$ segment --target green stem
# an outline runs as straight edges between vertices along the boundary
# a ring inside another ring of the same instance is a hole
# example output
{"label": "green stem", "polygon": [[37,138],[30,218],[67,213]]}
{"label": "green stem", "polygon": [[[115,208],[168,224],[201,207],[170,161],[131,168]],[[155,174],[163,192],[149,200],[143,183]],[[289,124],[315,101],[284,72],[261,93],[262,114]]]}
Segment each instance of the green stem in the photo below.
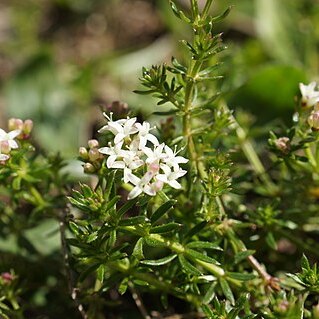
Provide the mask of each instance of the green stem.
{"label": "green stem", "polygon": [[[241,127],[234,117],[233,115],[232,118],[233,122],[235,125],[236,129],[236,133],[241,145],[243,151],[247,159],[255,171],[260,177],[261,180],[268,190],[269,190],[270,194],[274,195],[278,193],[278,188],[272,181],[268,175],[254,148],[251,142],[247,137],[247,135],[243,128]],[[228,110],[229,110],[227,106],[224,107]]]}
{"label": "green stem", "polygon": [[309,161],[313,168],[317,171],[317,162],[314,156],[310,145],[308,143],[305,149],[305,153]]}

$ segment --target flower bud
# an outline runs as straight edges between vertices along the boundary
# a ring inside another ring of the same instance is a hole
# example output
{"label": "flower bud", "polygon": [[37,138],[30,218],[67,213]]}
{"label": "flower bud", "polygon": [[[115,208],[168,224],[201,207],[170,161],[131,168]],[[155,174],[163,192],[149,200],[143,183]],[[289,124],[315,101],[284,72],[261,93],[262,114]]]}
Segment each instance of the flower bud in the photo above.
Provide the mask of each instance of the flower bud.
{"label": "flower bud", "polygon": [[10,283],[14,278],[14,277],[11,273],[7,272],[3,272],[5,273],[1,273],[1,279],[6,283]]}
{"label": "flower bud", "polygon": [[92,148],[94,149],[90,149],[88,155],[90,161],[93,162],[99,159],[100,158],[100,154],[97,148]]}
{"label": "flower bud", "polygon": [[2,141],[0,142],[1,152],[3,154],[9,154],[11,150],[10,146],[8,141],[4,140],[6,141]]}
{"label": "flower bud", "polygon": [[79,157],[80,155],[81,159],[85,160],[89,160],[87,159],[89,158],[87,149],[84,147],[80,147],[79,150]]}
{"label": "flower bud", "polygon": [[308,123],[313,130],[319,130],[319,111],[314,111],[316,112],[312,112],[308,118]]}
{"label": "flower bud", "polygon": [[24,121],[23,129],[23,133],[27,135],[29,135],[31,132],[33,128],[33,121],[29,119],[28,119]]}
{"label": "flower bud", "polygon": [[88,145],[90,149],[97,148],[99,147],[99,143],[96,139],[92,139],[88,141]]}
{"label": "flower bud", "polygon": [[282,151],[284,153],[288,153],[288,152],[290,149],[290,139],[287,137],[280,137],[274,141],[275,145],[276,146],[278,150]]}
{"label": "flower bud", "polygon": [[8,122],[8,125],[9,131],[16,130],[21,130],[22,132],[24,124],[22,120],[21,119],[11,118],[10,118]]}
{"label": "flower bud", "polygon": [[84,173],[89,174],[94,173],[96,170],[94,166],[90,163],[86,163],[83,165],[84,171]]}

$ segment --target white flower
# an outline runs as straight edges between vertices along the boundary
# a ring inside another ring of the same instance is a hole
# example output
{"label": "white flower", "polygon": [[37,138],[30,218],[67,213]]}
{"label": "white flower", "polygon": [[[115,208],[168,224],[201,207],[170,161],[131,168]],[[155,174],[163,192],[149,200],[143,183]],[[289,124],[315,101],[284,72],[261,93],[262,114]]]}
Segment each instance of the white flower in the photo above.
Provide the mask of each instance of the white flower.
{"label": "white flower", "polygon": [[124,169],[125,167],[125,162],[122,160],[117,160],[118,158],[122,158],[127,155],[126,154],[127,151],[123,150],[122,149],[123,142],[116,144],[115,146],[103,147],[99,149],[99,152],[106,155],[110,155],[109,156],[106,163],[108,168],[113,168]]}
{"label": "white flower", "polygon": [[151,131],[150,123],[144,121],[143,124],[137,123],[136,122],[135,126],[138,130],[138,136],[140,141],[139,144],[139,149],[143,149],[146,145],[148,140],[149,141],[155,146],[158,146],[159,144],[158,140],[157,139],[154,135],[149,133],[150,129]]}
{"label": "white flower", "polygon": [[142,178],[140,178],[135,175],[129,172],[127,177],[130,183],[131,183],[135,186],[132,190],[128,195],[129,200],[134,198],[138,196],[143,192],[151,196],[155,196],[156,192],[154,188],[149,184],[152,179],[154,175],[152,171],[147,171]]}
{"label": "white flower", "polygon": [[4,130],[0,128],[0,142],[5,141],[7,141],[8,142],[11,149],[15,149],[18,148],[18,145],[17,142],[14,140],[19,134],[20,136],[21,130],[15,130],[11,131],[8,133],[4,131]]}
{"label": "white flower", "polygon": [[108,124],[100,129],[99,132],[110,131],[115,135],[114,142],[116,144],[120,142],[127,137],[138,132],[138,130],[134,125],[136,121],[136,116],[135,118],[131,118],[123,119],[116,121],[112,121],[112,118],[107,117],[109,120]]}
{"label": "white flower", "polygon": [[165,145],[164,143],[154,147],[154,149],[152,149],[147,147],[143,148],[143,151],[147,157],[146,162],[147,164],[158,163],[159,163],[159,161],[164,159],[166,156],[165,152],[164,154],[163,152]]}
{"label": "white flower", "polygon": [[172,150],[171,148],[166,145],[165,146],[165,152],[167,156],[162,160],[170,167],[173,167],[175,171],[179,169],[179,164],[187,163],[188,161],[189,160],[181,156],[176,156],[177,153]]}
{"label": "white flower", "polygon": [[185,170],[183,170],[179,168],[176,171],[174,168],[173,172],[170,167],[164,164],[163,164],[160,166],[164,173],[165,174],[160,174],[156,175],[156,179],[165,183],[176,189],[180,189],[181,188],[181,184],[176,181],[179,178],[185,175],[188,172]]}
{"label": "white flower", "polygon": [[312,82],[308,85],[306,85],[302,83],[299,83],[299,87],[301,92],[302,98],[301,100],[303,108],[304,107],[310,107],[314,106],[318,101],[319,103],[319,91],[316,91],[315,89],[317,85],[316,82]]}

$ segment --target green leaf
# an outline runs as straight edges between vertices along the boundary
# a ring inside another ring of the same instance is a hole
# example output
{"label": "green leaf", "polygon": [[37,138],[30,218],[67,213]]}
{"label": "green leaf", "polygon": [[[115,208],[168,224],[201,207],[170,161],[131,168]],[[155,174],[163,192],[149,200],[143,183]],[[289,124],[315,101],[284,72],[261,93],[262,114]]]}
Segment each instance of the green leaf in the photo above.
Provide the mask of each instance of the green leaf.
{"label": "green leaf", "polygon": [[104,280],[105,271],[105,267],[104,265],[100,265],[97,270],[97,278],[102,284]]}
{"label": "green leaf", "polygon": [[68,225],[69,225],[70,229],[74,235],[75,234],[77,236],[79,235],[80,231],[78,225],[72,221],[70,221]]}
{"label": "green leaf", "polygon": [[124,219],[119,222],[119,226],[130,226],[144,224],[150,221],[149,220],[147,217],[143,216],[134,216],[136,217],[132,217],[125,219]]}
{"label": "green leaf", "polygon": [[199,233],[204,229],[208,222],[207,221],[203,221],[201,222],[193,227],[193,228],[190,229],[185,236],[185,238],[190,238]]}
{"label": "green leaf", "polygon": [[104,213],[108,212],[108,211],[114,207],[121,197],[121,196],[116,195],[118,196],[113,197],[110,201],[108,201],[104,202],[101,208],[101,211]]}
{"label": "green leaf", "polygon": [[151,228],[150,233],[160,234],[165,233],[171,232],[177,230],[175,229],[179,229],[182,225],[177,223],[171,222],[173,223],[164,224],[166,225],[156,226]]}
{"label": "green leaf", "polygon": [[208,242],[202,241],[194,241],[187,244],[186,247],[190,248],[201,249],[209,249],[218,250],[222,251],[222,248],[219,247],[217,243]]}
{"label": "green leaf", "polygon": [[87,185],[85,184],[80,183],[80,186],[83,194],[85,198],[89,198],[92,197],[93,193],[92,189]]}
{"label": "green leaf", "polygon": [[137,198],[130,200],[126,203],[119,209],[117,213],[119,218],[119,219],[123,217],[122,216],[136,204],[138,200],[138,198]]}
{"label": "green leaf", "polygon": [[254,274],[246,273],[231,272],[227,272],[227,276],[234,279],[241,281],[248,281],[256,278],[256,276]]}
{"label": "green leaf", "polygon": [[222,277],[220,277],[219,280],[220,285],[225,296],[231,303],[233,306],[235,303],[234,296],[230,287],[227,281]]}
{"label": "green leaf", "polygon": [[159,207],[152,215],[150,219],[152,225],[158,221],[161,217],[171,209],[176,202],[175,200],[169,200]]}
{"label": "green leaf", "polygon": [[208,256],[194,250],[188,248],[188,249],[185,250],[185,254],[190,257],[194,259],[202,260],[202,261],[219,265],[220,263],[214,259]]}
{"label": "green leaf", "polygon": [[211,302],[215,295],[215,292],[216,282],[215,282],[211,284],[208,289],[204,297],[203,298],[202,302],[203,304],[207,304],[207,305]]}
{"label": "green leaf", "polygon": [[143,245],[144,241],[143,238],[140,238],[136,243],[133,250],[132,255],[138,259],[139,260],[144,258],[143,249]]}
{"label": "green leaf", "polygon": [[121,282],[119,286],[118,291],[120,295],[125,295],[123,294],[127,291],[129,279],[127,278],[128,277],[124,278]]}
{"label": "green leaf", "polygon": [[301,268],[305,269],[306,270],[310,270],[311,268],[311,267],[307,258],[303,253],[301,260]]}
{"label": "green leaf", "polygon": [[98,232],[96,231],[92,233],[87,236],[86,241],[88,243],[90,243],[94,241],[98,238]]}
{"label": "green leaf", "polygon": [[213,319],[217,319],[216,315],[214,314],[212,310],[209,306],[204,304],[204,305],[201,306],[201,308],[206,316],[208,317],[206,318]]}
{"label": "green leaf", "polygon": [[234,263],[237,264],[241,262],[241,261],[245,259],[249,256],[254,254],[256,252],[253,250],[244,250],[246,251],[242,251],[236,254],[234,258]]}
{"label": "green leaf", "polygon": [[275,249],[273,250],[277,250],[278,246],[277,248],[277,244],[272,232],[268,232],[265,238],[266,242],[270,248]]}
{"label": "green leaf", "polygon": [[95,272],[100,266],[101,264],[101,262],[96,262],[98,263],[95,263],[86,268],[80,275],[79,277],[79,281],[82,281],[87,278],[90,274]]}
{"label": "green leaf", "polygon": [[202,275],[202,273],[195,267],[189,262],[186,259],[183,255],[178,255],[178,258],[184,272],[188,274],[198,276]]}
{"label": "green leaf", "polygon": [[169,263],[177,257],[177,255],[175,254],[160,259],[154,260],[145,260],[139,261],[143,264],[151,266],[159,266],[164,265]]}
{"label": "green leaf", "polygon": [[221,14],[212,18],[211,21],[213,23],[219,22],[220,21],[226,18],[230,12],[232,8],[231,6],[229,7]]}

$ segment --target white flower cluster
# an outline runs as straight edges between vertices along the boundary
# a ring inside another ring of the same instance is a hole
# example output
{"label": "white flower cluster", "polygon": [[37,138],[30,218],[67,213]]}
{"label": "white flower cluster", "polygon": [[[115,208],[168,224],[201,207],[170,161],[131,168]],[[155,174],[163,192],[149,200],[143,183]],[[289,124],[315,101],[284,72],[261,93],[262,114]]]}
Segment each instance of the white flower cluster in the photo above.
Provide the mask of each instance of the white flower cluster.
{"label": "white flower cluster", "polygon": [[310,108],[313,107],[309,116],[307,120],[310,127],[314,130],[319,130],[319,91],[316,90],[317,84],[316,82],[312,82],[308,85],[305,85],[301,83],[299,84],[302,97],[301,100],[301,105],[306,108]]}
{"label": "white flower cluster", "polygon": [[18,148],[18,144],[15,140],[16,137],[20,135],[21,131],[22,130],[14,130],[7,133],[2,129],[0,127],[0,162],[4,162],[8,160],[10,156],[11,149],[15,149]]}
{"label": "white flower cluster", "polygon": [[110,131],[114,136],[114,141],[109,143],[108,147],[99,148],[99,152],[108,156],[106,163],[108,168],[119,169],[123,169],[123,179],[125,183],[129,183],[134,186],[128,195],[128,199],[132,199],[144,192],[151,196],[155,196],[157,192],[161,190],[165,183],[176,189],[182,188],[177,179],[185,175],[188,172],[180,168],[179,164],[189,162],[186,158],[177,155],[176,151],[174,151],[164,143],[160,144],[155,136],[149,132],[153,129],[148,122],[138,123],[136,117],[112,121],[112,112],[109,118],[104,112],[104,116],[108,119],[107,125],[103,126],[99,131],[99,133]]}

